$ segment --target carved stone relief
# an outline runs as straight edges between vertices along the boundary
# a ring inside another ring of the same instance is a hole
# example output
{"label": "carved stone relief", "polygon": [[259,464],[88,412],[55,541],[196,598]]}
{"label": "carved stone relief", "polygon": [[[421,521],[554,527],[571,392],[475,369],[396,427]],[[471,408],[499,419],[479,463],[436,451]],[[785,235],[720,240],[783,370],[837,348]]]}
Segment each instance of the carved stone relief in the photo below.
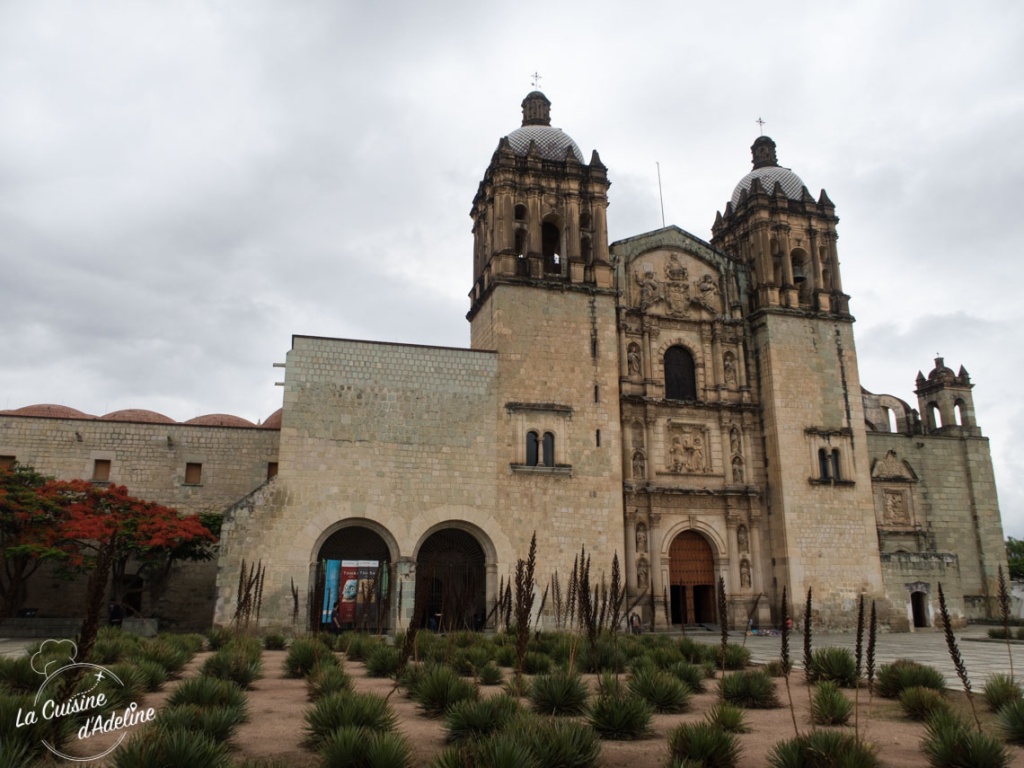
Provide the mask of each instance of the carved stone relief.
{"label": "carved stone relief", "polygon": [[646,558],[641,557],[638,561],[637,566],[637,585],[640,590],[643,590],[647,588],[649,579],[649,566]]}
{"label": "carved stone relief", "polygon": [[730,431],[730,450],[732,454],[737,456],[742,454],[742,450],[740,432],[737,427],[733,427]]}
{"label": "carved stone relief", "polygon": [[737,529],[737,540],[739,551],[745,553],[749,551],[749,537],[747,527],[744,525],[740,525]]}
{"label": "carved stone relief", "polygon": [[669,426],[667,445],[667,469],[674,473],[702,474],[710,471],[708,464],[708,447],[707,432],[705,428],[699,425],[688,425],[674,424]]}
{"label": "carved stone relief", "polygon": [[735,456],[732,460],[732,476],[733,482],[738,483],[744,482],[743,461],[739,456]]}
{"label": "carved stone relief", "polygon": [[638,450],[634,452],[632,460],[632,475],[634,480],[643,480],[646,476],[645,458],[642,451]]}
{"label": "carved stone relief", "polygon": [[743,559],[740,566],[740,579],[742,588],[751,588],[751,567],[749,561],[745,559]]}
{"label": "carved stone relief", "polygon": [[631,342],[628,346],[627,353],[628,375],[631,377],[639,377],[641,374],[641,354],[639,345]]}
{"label": "carved stone relief", "polygon": [[735,355],[730,351],[723,356],[723,365],[725,384],[730,387],[735,387],[737,383],[737,364]]}
{"label": "carved stone relief", "polygon": [[639,522],[636,527],[636,553],[646,553],[647,549],[648,537],[646,524]]}
{"label": "carved stone relief", "polygon": [[911,523],[909,511],[907,508],[905,495],[899,491],[894,491],[886,490],[884,494],[884,519],[886,524],[893,525],[908,525]]}

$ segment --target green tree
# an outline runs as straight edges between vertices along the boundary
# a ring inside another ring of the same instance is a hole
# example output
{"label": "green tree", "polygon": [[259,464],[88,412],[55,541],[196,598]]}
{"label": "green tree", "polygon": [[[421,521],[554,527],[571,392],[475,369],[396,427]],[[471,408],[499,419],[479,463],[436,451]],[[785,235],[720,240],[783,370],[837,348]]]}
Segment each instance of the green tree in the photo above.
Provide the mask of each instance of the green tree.
{"label": "green tree", "polygon": [[1006,552],[1008,564],[1009,575],[1012,580],[1024,580],[1024,540],[1019,540],[1009,537],[1006,541]]}
{"label": "green tree", "polygon": [[9,469],[0,469],[0,618],[12,616],[24,603],[27,580],[47,561],[65,561],[69,556],[69,550],[60,536],[60,527],[66,518],[67,511],[42,492],[49,480],[31,467],[16,465]]}

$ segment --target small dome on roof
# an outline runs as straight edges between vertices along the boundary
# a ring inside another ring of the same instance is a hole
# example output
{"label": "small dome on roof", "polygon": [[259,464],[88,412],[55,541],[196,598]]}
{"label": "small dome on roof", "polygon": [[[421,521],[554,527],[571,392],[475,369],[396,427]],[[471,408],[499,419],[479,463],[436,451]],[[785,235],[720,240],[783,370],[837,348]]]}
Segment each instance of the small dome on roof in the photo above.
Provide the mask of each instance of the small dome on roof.
{"label": "small dome on roof", "polygon": [[266,429],[281,429],[282,413],[282,409],[279,408],[270,415],[260,426]]}
{"label": "small dome on roof", "polygon": [[95,419],[96,417],[66,406],[51,404],[38,404],[20,408],[15,410],[8,410],[0,411],[0,414],[35,417],[81,419]]}
{"label": "small dome on roof", "polygon": [[208,414],[183,422],[187,425],[208,426],[233,427],[255,427],[255,424],[243,418],[228,414]]}
{"label": "small dome on roof", "polygon": [[765,192],[769,194],[773,192],[776,183],[780,184],[784,194],[791,200],[802,200],[802,191],[805,185],[798,175],[791,170],[778,165],[775,142],[769,137],[761,135],[751,147],[753,159],[753,170],[741,179],[734,189],[731,200],[734,207],[738,204],[743,191],[750,192],[753,181],[756,178]]}
{"label": "small dome on roof", "polygon": [[550,102],[544,94],[539,91],[533,91],[522,101],[523,115],[523,126],[511,132],[506,138],[516,155],[524,156],[528,153],[531,142],[535,142],[542,159],[564,162],[567,150],[571,148],[577,160],[583,164],[584,160],[581,150],[571,137],[558,128],[550,127]]}
{"label": "small dome on roof", "polygon": [[106,414],[99,419],[104,420],[122,422],[133,422],[167,424],[173,424],[178,423],[164,415],[149,410],[139,409],[125,409]]}

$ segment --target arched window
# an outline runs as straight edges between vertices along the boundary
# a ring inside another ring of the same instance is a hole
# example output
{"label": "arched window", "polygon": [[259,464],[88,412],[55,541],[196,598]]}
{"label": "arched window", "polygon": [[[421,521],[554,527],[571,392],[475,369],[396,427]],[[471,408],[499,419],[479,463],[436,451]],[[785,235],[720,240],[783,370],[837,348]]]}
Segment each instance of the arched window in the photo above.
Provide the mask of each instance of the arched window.
{"label": "arched window", "polygon": [[882,410],[885,416],[887,426],[890,433],[894,433],[897,432],[897,424],[894,411],[890,407],[883,406]]}
{"label": "arched window", "polygon": [[522,257],[525,255],[526,243],[526,231],[522,229],[517,229],[515,232],[515,252],[517,256]]}
{"label": "arched window", "polygon": [[942,418],[940,410],[936,403],[933,402],[928,404],[929,421],[932,428],[937,429],[942,427]]}
{"label": "arched window", "polygon": [[561,273],[559,250],[561,235],[559,228],[554,223],[548,222],[544,222],[542,226],[541,237],[542,235],[542,249],[544,260],[544,273]]}
{"label": "arched window", "polygon": [[545,432],[543,436],[543,465],[547,467],[555,467],[554,450],[555,440],[553,432]]}
{"label": "arched window", "polygon": [[592,250],[590,237],[584,235],[581,239],[581,257],[586,264],[590,264],[592,259]]}
{"label": "arched window", "polygon": [[591,218],[590,213],[584,212],[580,214],[579,225],[581,230],[587,230],[591,228]]}
{"label": "arched window", "polygon": [[526,218],[527,210],[525,205],[520,204],[515,206],[514,213],[515,220],[520,221],[524,221]]}
{"label": "arched window", "polygon": [[830,476],[830,466],[829,457],[826,449],[822,448],[818,450],[819,470],[819,479],[824,480],[828,480]]}
{"label": "arched window", "polygon": [[831,461],[832,479],[837,482],[843,478],[840,471],[840,453],[838,449],[833,449],[831,456]]}
{"label": "arched window", "polygon": [[539,462],[539,436],[535,431],[529,431],[526,437],[526,466],[537,466]]}
{"label": "arched window", "polygon": [[954,404],[954,416],[956,425],[960,426],[964,426],[966,423],[964,416],[965,416],[965,403],[959,399]]}
{"label": "arched window", "polygon": [[697,400],[697,393],[694,358],[688,349],[681,346],[673,346],[666,351],[664,359],[665,381],[665,395],[667,399],[682,400]]}

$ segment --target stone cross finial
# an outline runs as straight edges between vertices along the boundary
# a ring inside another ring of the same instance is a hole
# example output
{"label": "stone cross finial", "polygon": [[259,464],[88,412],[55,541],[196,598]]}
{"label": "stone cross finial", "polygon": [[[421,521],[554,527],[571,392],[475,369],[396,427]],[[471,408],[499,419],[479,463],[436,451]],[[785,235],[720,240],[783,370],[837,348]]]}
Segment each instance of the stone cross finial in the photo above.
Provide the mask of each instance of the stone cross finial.
{"label": "stone cross finial", "polygon": [[531,75],[532,81],[532,86],[535,88],[539,87],[539,81],[543,78],[536,71]]}

